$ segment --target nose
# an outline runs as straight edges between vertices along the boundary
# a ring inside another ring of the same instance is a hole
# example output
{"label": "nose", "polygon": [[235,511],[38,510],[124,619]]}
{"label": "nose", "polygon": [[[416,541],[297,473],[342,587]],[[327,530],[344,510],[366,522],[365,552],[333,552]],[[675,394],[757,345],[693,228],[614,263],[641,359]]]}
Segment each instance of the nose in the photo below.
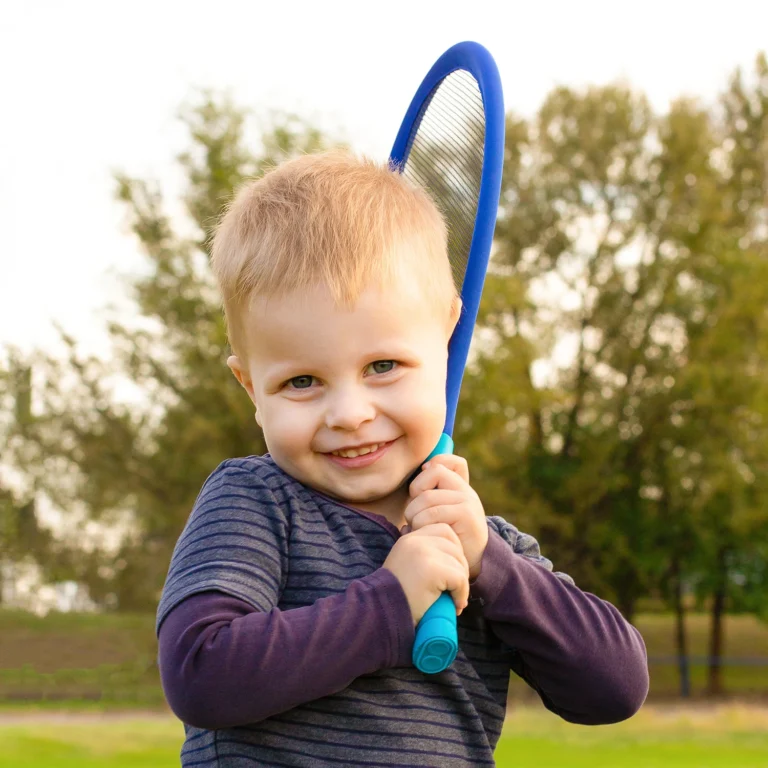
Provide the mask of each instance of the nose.
{"label": "nose", "polygon": [[351,385],[339,389],[335,392],[328,395],[325,416],[326,426],[331,429],[351,431],[357,430],[361,425],[375,418],[376,410],[369,392],[363,387]]}

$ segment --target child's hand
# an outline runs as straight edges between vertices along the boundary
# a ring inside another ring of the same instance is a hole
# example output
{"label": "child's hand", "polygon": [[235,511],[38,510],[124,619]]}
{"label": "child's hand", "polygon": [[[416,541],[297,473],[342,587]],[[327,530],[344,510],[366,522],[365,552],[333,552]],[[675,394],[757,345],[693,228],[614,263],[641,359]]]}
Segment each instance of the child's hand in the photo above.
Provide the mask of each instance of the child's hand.
{"label": "child's hand", "polygon": [[469,484],[468,464],[464,458],[449,454],[441,454],[433,457],[422,467],[426,467],[412,482],[409,489],[412,500],[406,508],[404,514],[410,529],[415,531],[427,525],[441,522],[450,525],[459,538],[469,565],[470,581],[479,576],[482,558],[488,541],[488,528],[483,507],[479,497]]}
{"label": "child's hand", "polygon": [[456,606],[457,616],[466,607],[469,595],[468,563],[457,535],[448,525],[426,525],[421,530],[399,537],[382,566],[392,572],[398,579],[405,593],[416,626],[430,606],[446,591],[450,592]]}

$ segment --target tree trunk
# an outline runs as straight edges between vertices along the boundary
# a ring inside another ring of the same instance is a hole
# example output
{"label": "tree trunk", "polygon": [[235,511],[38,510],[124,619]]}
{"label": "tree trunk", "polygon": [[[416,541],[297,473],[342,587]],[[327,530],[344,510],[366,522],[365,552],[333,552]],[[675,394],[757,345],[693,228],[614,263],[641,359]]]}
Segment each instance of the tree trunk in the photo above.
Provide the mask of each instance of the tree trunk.
{"label": "tree trunk", "polygon": [[633,623],[637,598],[641,591],[639,588],[636,572],[631,566],[626,566],[617,572],[614,578],[614,583],[618,585],[616,599],[616,605],[624,618],[631,624]]}
{"label": "tree trunk", "polygon": [[626,597],[618,601],[618,606],[621,613],[624,618],[628,623],[633,624],[634,622],[634,615],[636,600],[633,598]]}
{"label": "tree trunk", "polygon": [[716,585],[713,597],[711,617],[708,669],[707,695],[713,697],[721,696],[724,692],[722,682],[722,656],[724,644],[723,631],[723,617],[727,595],[727,570],[726,563],[727,547],[722,547],[718,550],[716,562]]}
{"label": "tree trunk", "polygon": [[3,558],[0,562],[0,607],[7,603],[9,607],[14,607],[15,595],[15,585],[16,581],[13,562],[8,558]]}
{"label": "tree trunk", "polygon": [[686,629],[685,624],[685,609],[683,601],[683,589],[680,556],[675,554],[672,566],[673,594],[675,617],[675,637],[680,684],[680,694],[682,698],[689,698],[691,693],[690,686],[690,676]]}

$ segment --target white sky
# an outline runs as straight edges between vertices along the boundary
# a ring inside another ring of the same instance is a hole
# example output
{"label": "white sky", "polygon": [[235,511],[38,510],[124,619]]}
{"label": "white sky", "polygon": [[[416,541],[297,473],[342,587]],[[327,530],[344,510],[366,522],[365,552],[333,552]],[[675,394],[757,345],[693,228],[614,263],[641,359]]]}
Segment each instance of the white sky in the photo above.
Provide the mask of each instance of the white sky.
{"label": "white sky", "polygon": [[107,355],[108,348],[99,309],[124,295],[118,274],[137,270],[142,262],[137,243],[126,232],[123,209],[114,199],[113,171],[159,180],[173,199],[183,181],[173,158],[190,145],[176,111],[202,86],[230,92],[236,103],[258,112],[276,108],[298,112],[345,136],[354,148],[384,159],[415,88],[439,53],[457,41],[471,38],[487,46],[499,64],[507,108],[531,115],[555,84],[602,84],[622,78],[645,92],[660,111],[682,93],[712,99],[737,65],[750,69],[758,50],[768,48],[768,1],[554,2],[521,3],[478,0],[463,3],[410,0],[339,2],[175,2],[43,2],[0,0],[0,346],[10,342],[27,351],[34,346],[55,347],[54,319],[81,341],[83,349]]}

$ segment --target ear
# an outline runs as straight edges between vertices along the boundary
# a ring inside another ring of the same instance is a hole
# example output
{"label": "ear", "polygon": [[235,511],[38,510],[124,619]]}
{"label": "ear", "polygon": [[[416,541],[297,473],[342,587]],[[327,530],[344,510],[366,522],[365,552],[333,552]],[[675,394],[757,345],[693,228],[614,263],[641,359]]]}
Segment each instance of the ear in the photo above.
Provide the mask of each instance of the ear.
{"label": "ear", "polygon": [[461,310],[463,305],[460,297],[456,296],[453,301],[451,307],[449,321],[449,337],[451,336],[461,316]]}
{"label": "ear", "polygon": [[253,386],[248,369],[243,364],[237,356],[232,355],[227,360],[227,365],[231,370],[234,376],[247,392],[252,401],[255,402]]}

